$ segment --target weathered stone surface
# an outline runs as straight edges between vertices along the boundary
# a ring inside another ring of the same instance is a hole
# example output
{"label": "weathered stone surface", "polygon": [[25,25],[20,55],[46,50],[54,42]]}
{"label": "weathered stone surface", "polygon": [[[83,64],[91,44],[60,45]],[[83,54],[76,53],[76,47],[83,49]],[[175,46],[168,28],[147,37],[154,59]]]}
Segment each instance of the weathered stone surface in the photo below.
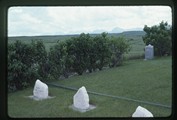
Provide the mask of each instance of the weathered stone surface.
{"label": "weathered stone surface", "polygon": [[77,92],[74,96],[73,99],[73,104],[75,108],[82,109],[88,109],[89,107],[89,97],[87,93],[86,89],[83,85]]}
{"label": "weathered stone surface", "polygon": [[33,96],[39,99],[44,99],[48,98],[48,87],[45,83],[41,82],[38,78],[35,83],[35,85],[33,91]]}
{"label": "weathered stone surface", "polygon": [[132,117],[153,117],[153,114],[149,111],[146,109],[140,106],[138,106],[136,110],[133,114]]}
{"label": "weathered stone surface", "polygon": [[145,59],[153,59],[154,57],[154,47],[153,46],[149,44],[148,46],[145,46]]}

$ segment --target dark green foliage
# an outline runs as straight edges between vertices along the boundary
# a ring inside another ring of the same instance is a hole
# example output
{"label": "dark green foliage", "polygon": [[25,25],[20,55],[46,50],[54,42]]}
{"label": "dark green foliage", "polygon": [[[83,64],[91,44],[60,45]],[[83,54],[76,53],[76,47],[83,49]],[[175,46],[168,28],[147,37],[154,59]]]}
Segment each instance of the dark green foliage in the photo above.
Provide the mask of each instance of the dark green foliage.
{"label": "dark green foliage", "polygon": [[26,44],[20,41],[17,41],[13,44],[8,44],[8,87],[9,91],[20,90],[27,87],[35,81],[35,80],[39,78],[45,79],[48,75],[49,70],[49,66],[47,66],[47,53],[45,49],[44,45],[42,41],[36,41],[38,42],[32,41],[31,44]]}
{"label": "dark green foliage", "polygon": [[49,58],[51,69],[50,68],[50,73],[53,77],[54,75],[54,78],[58,79],[61,75],[65,75],[65,77],[68,77],[67,72],[66,74],[67,68],[66,62],[67,64],[68,60],[67,62],[68,57],[67,59],[68,56],[66,43],[62,42],[60,42],[55,45],[56,46],[51,47],[49,54]]}
{"label": "dark green foliage", "polygon": [[98,59],[98,54],[99,54],[97,50],[97,46],[96,39],[95,40],[92,36],[88,42],[88,64],[87,69],[89,70],[90,74],[91,72],[96,70],[97,66],[96,67],[96,62]]}
{"label": "dark green foliage", "polygon": [[123,61],[123,54],[129,52],[130,50],[130,46],[128,42],[129,41],[127,41],[122,37],[116,38],[112,37],[109,41],[109,46],[111,53],[111,59],[109,65],[111,67],[113,67],[121,65]]}
{"label": "dark green foliage", "polygon": [[108,40],[107,33],[104,32],[100,35],[102,36],[96,36],[94,39],[96,46],[96,50],[97,58],[96,65],[99,70],[103,70],[102,69],[106,64],[107,66],[110,60],[111,54],[111,52],[108,45]]}
{"label": "dark green foliage", "polygon": [[48,76],[49,70],[50,69],[49,66],[47,55],[47,53],[44,45],[42,41],[33,41],[31,42],[32,48],[34,50],[33,57],[34,61],[35,59],[35,66],[38,67],[38,72],[40,77],[44,79],[45,78]]}
{"label": "dark green foliage", "polygon": [[89,61],[89,56],[88,51],[89,53],[89,47],[90,35],[88,34],[83,33],[78,37],[74,37],[70,39],[72,40],[68,41],[71,43],[68,43],[68,48],[69,54],[72,58],[72,66],[73,70],[79,74],[79,75],[83,75],[81,74],[87,69]]}
{"label": "dark green foliage", "polygon": [[36,77],[39,77],[37,73],[37,68],[34,63],[35,63],[34,52],[34,50],[31,45],[25,44],[19,41],[17,41],[13,44],[9,44],[8,47],[8,88],[10,91],[19,90],[24,88],[28,86],[31,82],[35,80]]}
{"label": "dark green foliage", "polygon": [[83,33],[78,36],[70,38],[65,41],[59,41],[58,43],[51,47],[49,52],[47,53],[44,45],[42,41],[32,41],[31,44],[23,43],[21,41],[17,41],[14,43],[8,44],[8,86],[9,90],[19,90],[27,87],[37,79],[47,80],[52,79],[59,79],[59,77],[63,76],[67,79],[71,73],[76,73],[79,75],[81,75],[88,70],[90,72],[94,71],[97,69],[102,70],[106,66],[114,67],[115,66],[119,66],[122,62],[122,54],[129,51],[129,46],[124,38],[111,38],[107,36],[109,35],[105,32],[99,35],[92,37],[88,34]]}
{"label": "dark green foliage", "polygon": [[143,41],[144,41],[146,45],[150,44],[154,46],[154,51],[156,56],[163,56],[167,54],[170,55],[172,50],[172,29],[170,25],[169,26],[167,22],[164,23],[163,20],[159,25],[155,25],[151,27],[149,27],[146,25],[144,26],[144,30],[146,33],[144,37],[143,36]]}

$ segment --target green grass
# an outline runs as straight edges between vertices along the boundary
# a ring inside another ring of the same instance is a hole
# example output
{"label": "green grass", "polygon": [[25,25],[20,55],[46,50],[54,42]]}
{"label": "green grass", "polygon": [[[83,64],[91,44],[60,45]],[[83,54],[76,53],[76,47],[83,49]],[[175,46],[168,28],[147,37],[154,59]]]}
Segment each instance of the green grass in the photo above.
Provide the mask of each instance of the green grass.
{"label": "green grass", "polygon": [[[127,97],[133,99],[146,101],[158,103],[171,106],[172,94],[172,64],[171,57],[164,57],[162,58],[157,58],[150,60],[144,61],[143,59],[135,60],[125,61],[123,65],[119,67],[110,69],[104,69],[104,70],[91,73],[86,73],[81,76],[74,76],[67,79],[61,80],[53,81],[53,83],[72,87],[79,88],[84,85],[88,91],[92,91],[111,95]],[[49,93],[51,96],[55,96],[55,98],[41,101],[35,101],[25,97],[26,96],[32,95],[33,87],[20,91],[13,93],[8,93],[8,113],[10,117],[131,117],[131,116],[139,104],[140,105],[150,110],[155,117],[166,117],[171,114],[171,110],[166,108],[160,107],[139,103],[127,101],[123,100],[90,94],[89,93],[90,103],[96,105],[96,109],[89,111],[85,113],[81,113],[73,110],[68,107],[72,104],[73,96],[77,91],[73,91],[55,87],[49,86]]]}

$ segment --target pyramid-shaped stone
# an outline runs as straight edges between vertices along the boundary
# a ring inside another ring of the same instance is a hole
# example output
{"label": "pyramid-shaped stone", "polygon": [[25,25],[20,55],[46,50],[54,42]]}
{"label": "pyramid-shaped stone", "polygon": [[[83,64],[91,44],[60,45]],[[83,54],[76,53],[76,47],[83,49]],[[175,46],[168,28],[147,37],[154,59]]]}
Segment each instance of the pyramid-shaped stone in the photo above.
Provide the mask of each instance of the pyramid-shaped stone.
{"label": "pyramid-shaped stone", "polygon": [[85,87],[83,85],[77,92],[74,96],[73,99],[73,104],[75,108],[81,109],[85,110],[83,109],[88,109],[89,107],[89,97]]}
{"label": "pyramid-shaped stone", "polygon": [[45,83],[41,82],[38,78],[35,83],[35,85],[33,91],[33,96],[39,99],[44,99],[48,98],[48,87]]}
{"label": "pyramid-shaped stone", "polygon": [[149,111],[146,109],[140,106],[138,106],[136,110],[133,114],[132,117],[153,117],[153,114]]}

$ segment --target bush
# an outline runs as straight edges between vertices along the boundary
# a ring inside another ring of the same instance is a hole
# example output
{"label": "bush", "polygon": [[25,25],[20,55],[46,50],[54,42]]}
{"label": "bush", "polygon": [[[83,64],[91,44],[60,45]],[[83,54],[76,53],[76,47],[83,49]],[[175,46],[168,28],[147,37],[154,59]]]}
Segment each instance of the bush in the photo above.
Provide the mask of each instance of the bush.
{"label": "bush", "polygon": [[50,48],[49,57],[50,67],[51,65],[50,74],[56,79],[58,79],[61,75],[65,75],[63,76],[68,77],[68,75],[66,71],[68,70],[67,67],[66,63],[67,63],[68,56],[66,43],[62,42],[57,43],[55,46],[54,46]]}
{"label": "bush", "polygon": [[25,44],[19,41],[17,41],[13,44],[9,44],[8,47],[8,87],[9,91],[20,90],[27,87],[36,77],[39,77],[36,71],[37,71],[37,69],[34,65],[35,60],[33,56],[34,56],[34,50],[31,45]]}
{"label": "bush", "polygon": [[29,44],[22,43],[21,41],[17,41],[13,44],[8,44],[8,86],[9,90],[19,90],[27,87],[37,79],[41,79],[45,80],[50,79],[58,79],[62,75],[67,78],[69,74],[73,72],[82,75],[85,71],[89,70],[89,72],[95,71],[97,69],[102,70],[103,66],[108,66],[113,67],[121,65],[122,61],[122,56],[124,53],[129,51],[129,45],[127,41],[123,38],[110,38],[107,33],[104,32],[100,35],[95,36],[97,37],[92,37],[88,34],[83,33],[76,37],[73,37],[65,41],[59,42],[55,45],[51,47],[49,53],[46,52],[45,47],[42,41],[33,41]]}
{"label": "bush", "polygon": [[49,73],[50,67],[48,59],[47,52],[44,45],[42,41],[41,40],[39,41],[33,41],[31,42],[31,46],[34,51],[33,55],[33,59],[36,61],[34,61],[36,68],[37,66],[38,71],[37,71],[41,79],[45,79],[47,78]]}
{"label": "bush", "polygon": [[121,37],[116,38],[112,37],[109,41],[109,48],[111,52],[111,59],[109,65],[111,67],[120,66],[122,64],[123,60],[123,55],[124,53],[128,53],[130,50],[130,46],[128,42],[128,41],[125,40],[125,38]]}
{"label": "bush", "polygon": [[96,36],[94,39],[95,45],[96,43],[95,47],[96,45],[95,51],[97,52],[95,52],[97,56],[96,57],[96,67],[100,70],[102,70],[103,67],[109,64],[111,55],[111,52],[109,48],[108,41],[109,38],[106,36],[109,34],[104,32],[100,35],[102,36]]}
{"label": "bush", "polygon": [[99,54],[97,50],[97,44],[95,40],[97,40],[92,37],[91,36],[89,41],[87,41],[88,43],[88,49],[87,47],[88,51],[88,54],[87,52],[88,58],[88,62],[87,66],[88,64],[87,68],[90,73],[93,71],[95,71],[97,69],[96,64],[96,63],[98,59],[98,54]]}
{"label": "bush", "polygon": [[155,25],[151,27],[149,27],[146,25],[145,24],[144,30],[146,33],[147,34],[143,37],[143,41],[144,41],[146,45],[150,44],[154,46],[154,52],[155,56],[163,56],[167,54],[170,55],[172,51],[172,29],[170,25],[169,26],[167,22],[164,23],[163,20],[159,25]]}
{"label": "bush", "polygon": [[71,66],[74,72],[79,73],[77,74],[82,75],[83,72],[87,70],[89,63],[89,47],[90,35],[88,34],[83,33],[81,34],[77,37],[73,37],[68,41],[67,42],[68,48],[67,46],[68,50],[67,50],[69,55],[72,60],[72,64]]}

